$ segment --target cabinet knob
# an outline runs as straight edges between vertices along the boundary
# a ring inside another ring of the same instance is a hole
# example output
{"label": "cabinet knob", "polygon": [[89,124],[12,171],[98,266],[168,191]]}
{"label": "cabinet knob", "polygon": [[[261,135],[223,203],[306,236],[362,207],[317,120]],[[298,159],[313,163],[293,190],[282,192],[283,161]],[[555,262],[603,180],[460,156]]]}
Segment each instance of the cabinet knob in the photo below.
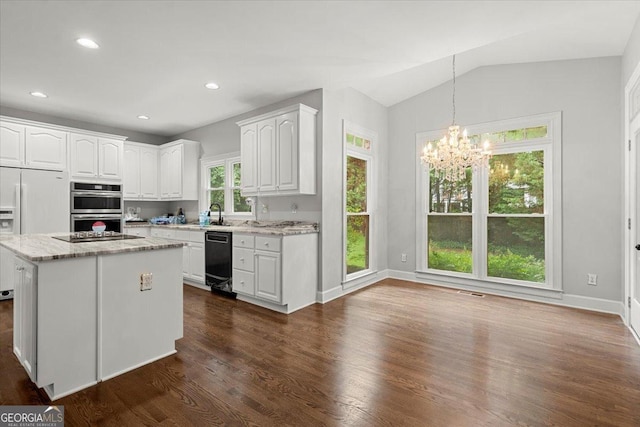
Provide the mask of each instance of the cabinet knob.
{"label": "cabinet knob", "polygon": [[241,240],[241,243],[244,244],[245,242],[245,240]]}
{"label": "cabinet knob", "polygon": [[245,284],[245,282],[244,281],[240,281],[240,284]]}
{"label": "cabinet knob", "polygon": [[244,262],[244,258],[240,258],[240,261],[243,262]]}
{"label": "cabinet knob", "polygon": [[263,244],[268,247],[270,245],[268,244],[270,243],[266,242]]}

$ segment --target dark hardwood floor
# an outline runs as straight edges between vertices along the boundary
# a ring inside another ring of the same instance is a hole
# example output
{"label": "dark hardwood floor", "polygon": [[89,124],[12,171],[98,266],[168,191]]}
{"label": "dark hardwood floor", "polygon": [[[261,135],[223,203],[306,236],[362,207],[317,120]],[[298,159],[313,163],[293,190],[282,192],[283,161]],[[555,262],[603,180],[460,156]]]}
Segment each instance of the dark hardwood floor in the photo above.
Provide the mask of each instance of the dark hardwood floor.
{"label": "dark hardwood floor", "polygon": [[[311,306],[288,316],[184,286],[184,338],[177,342],[178,353],[55,402],[64,406],[66,425],[148,425],[201,426],[216,425],[293,426],[541,426],[640,426],[640,348],[617,316],[490,296],[478,298],[435,287],[390,279],[327,304]],[[30,382],[12,352],[12,301],[0,301],[0,404],[48,404],[47,396]]]}

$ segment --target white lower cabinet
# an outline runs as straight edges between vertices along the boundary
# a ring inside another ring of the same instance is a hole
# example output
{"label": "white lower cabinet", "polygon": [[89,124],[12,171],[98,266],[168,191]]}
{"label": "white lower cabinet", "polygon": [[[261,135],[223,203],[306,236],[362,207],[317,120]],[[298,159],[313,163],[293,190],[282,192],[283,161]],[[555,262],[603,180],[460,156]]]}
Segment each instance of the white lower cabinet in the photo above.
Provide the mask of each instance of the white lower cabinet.
{"label": "white lower cabinet", "polygon": [[239,299],[285,313],[290,313],[311,304],[316,301],[318,243],[317,234],[274,236],[239,234],[233,233],[233,291],[237,293]]}
{"label": "white lower cabinet", "polygon": [[186,230],[174,229],[168,228],[152,227],[150,231],[150,236],[164,238],[184,242],[182,263],[183,267],[183,279],[186,281],[204,285],[205,281],[205,264],[204,241],[204,231]]}
{"label": "white lower cabinet", "polygon": [[276,252],[256,251],[255,256],[256,284],[255,291],[255,295],[260,298],[279,303],[282,302],[281,275],[280,253]]}
{"label": "white lower cabinet", "polygon": [[13,333],[14,353],[27,372],[33,382],[37,381],[37,280],[37,269],[35,265],[14,256],[14,307],[14,320]]}
{"label": "white lower cabinet", "polygon": [[130,235],[132,235],[142,237],[150,237],[150,231],[149,227],[125,227],[124,229],[124,233]]}

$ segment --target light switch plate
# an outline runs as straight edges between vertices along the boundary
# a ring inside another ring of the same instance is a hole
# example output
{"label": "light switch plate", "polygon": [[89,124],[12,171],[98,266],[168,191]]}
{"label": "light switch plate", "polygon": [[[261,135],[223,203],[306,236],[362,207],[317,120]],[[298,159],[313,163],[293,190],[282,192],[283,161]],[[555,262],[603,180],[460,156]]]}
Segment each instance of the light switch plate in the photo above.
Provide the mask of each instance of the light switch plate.
{"label": "light switch plate", "polygon": [[142,273],[140,276],[140,291],[144,291],[153,289],[152,288],[152,273]]}

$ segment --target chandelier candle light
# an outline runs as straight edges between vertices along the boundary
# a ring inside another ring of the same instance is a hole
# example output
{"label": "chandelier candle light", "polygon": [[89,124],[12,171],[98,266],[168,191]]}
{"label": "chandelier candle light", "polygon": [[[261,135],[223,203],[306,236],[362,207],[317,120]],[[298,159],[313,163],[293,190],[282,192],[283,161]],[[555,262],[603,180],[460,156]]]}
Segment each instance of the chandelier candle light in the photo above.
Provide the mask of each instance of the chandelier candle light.
{"label": "chandelier candle light", "polygon": [[421,159],[422,163],[431,167],[439,175],[445,179],[451,181],[464,179],[467,168],[471,167],[475,170],[479,167],[487,167],[491,154],[489,142],[485,141],[483,147],[480,147],[478,143],[472,143],[468,137],[466,129],[460,134],[460,127],[455,124],[455,54],[453,57],[453,117],[452,124],[448,130],[448,135],[445,135],[434,147],[430,141],[423,149]]}

